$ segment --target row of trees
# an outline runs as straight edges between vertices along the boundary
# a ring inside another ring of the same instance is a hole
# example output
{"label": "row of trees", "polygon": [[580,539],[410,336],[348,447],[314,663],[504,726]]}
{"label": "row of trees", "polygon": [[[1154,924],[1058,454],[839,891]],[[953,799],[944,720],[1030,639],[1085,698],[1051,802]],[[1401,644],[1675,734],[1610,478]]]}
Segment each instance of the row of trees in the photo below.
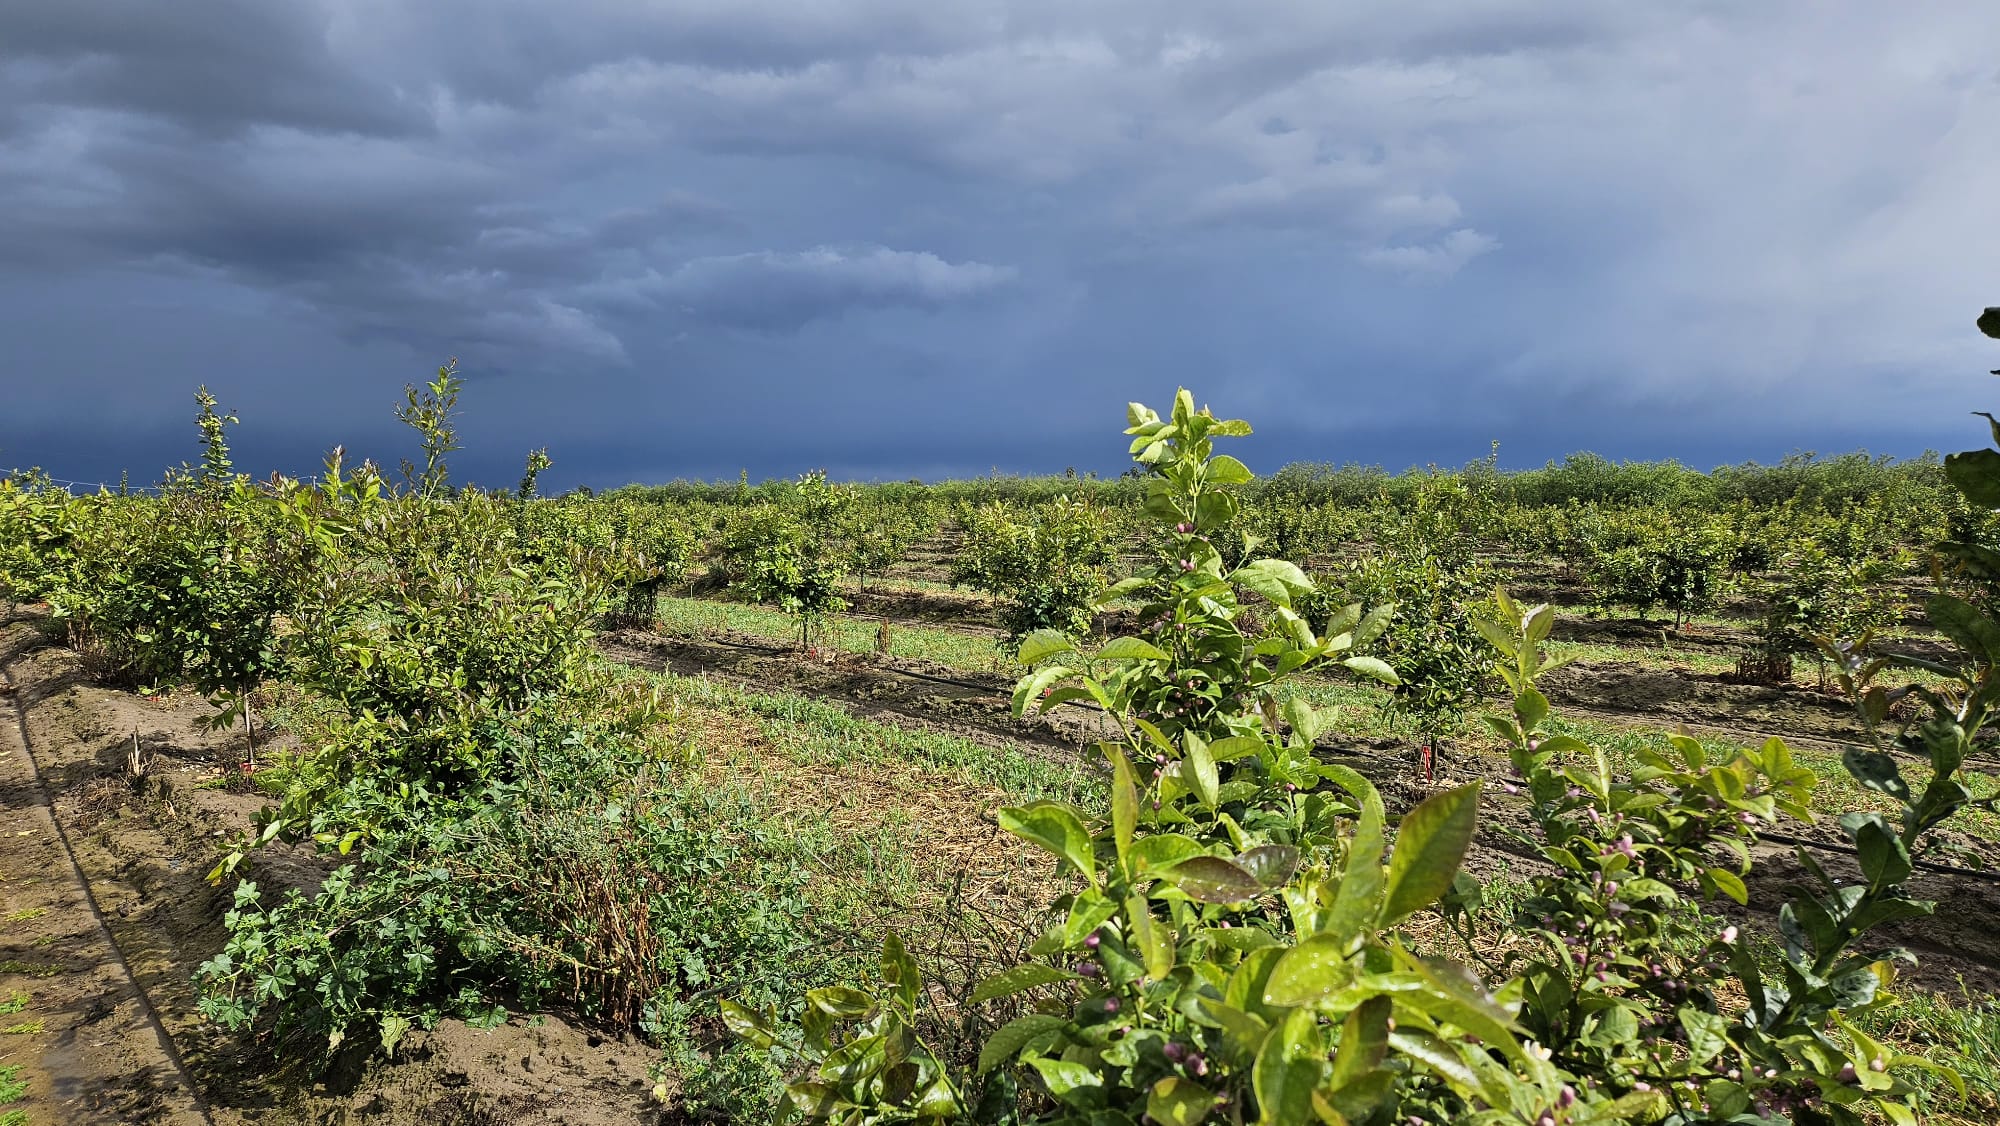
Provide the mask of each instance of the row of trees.
{"label": "row of trees", "polygon": [[[2000,696],[2000,557],[1989,538],[1946,542],[1936,550],[1940,588],[1926,609],[1962,649],[1953,663],[1867,655],[1867,637],[1827,647],[1875,742],[1847,752],[1845,768],[1890,807],[1841,819],[1863,878],[1843,882],[1801,849],[1806,881],[1788,894],[1774,937],[1719,922],[1704,901],[1745,902],[1759,831],[1784,817],[1807,821],[1814,774],[1796,765],[1782,740],[1721,754],[1678,735],[1619,777],[1602,751],[1559,732],[1537,682],[1560,664],[1543,651],[1555,613],[1498,594],[1474,623],[1496,660],[1512,706],[1489,721],[1506,745],[1542,865],[1526,903],[1495,920],[1475,881],[1458,872],[1480,819],[1480,783],[1443,791],[1414,806],[1390,835],[1382,799],[1365,778],[1312,754],[1324,719],[1281,685],[1315,668],[1399,683],[1379,649],[1401,607],[1345,603],[1318,629],[1299,606],[1327,592],[1292,561],[1229,558],[1219,547],[1247,471],[1212,445],[1250,428],[1209,415],[1183,390],[1167,418],[1134,404],[1128,430],[1159,529],[1157,560],[1098,597],[1139,601],[1139,630],[1091,645],[1053,628],[1025,638],[1016,711],[1088,698],[1112,717],[1119,733],[1100,745],[1111,776],[1105,800],[1088,808],[1048,801],[1000,811],[1000,826],[1050,855],[1065,883],[1025,961],[988,977],[969,997],[936,998],[895,936],[887,938],[877,981],[812,990],[800,1015],[724,1002],[732,1029],[790,1075],[789,1114],[824,1123],[1321,1123],[1914,1122],[1911,1079],[1928,1070],[1963,1088],[1956,1074],[1873,1040],[1856,1022],[1889,1003],[1898,960],[1880,928],[1932,912],[1904,883],[1953,818],[1982,806],[1965,766],[1996,748],[1987,721]],[[1947,470],[1972,504],[2000,507],[2000,449],[1953,456]],[[1464,942],[1463,957],[1417,956],[1407,921],[1425,910],[1439,914]],[[937,1032],[981,1019],[993,1030],[964,1056],[940,1050]],[[1451,521],[1455,496],[1444,490],[1416,508],[1419,539],[1426,523]],[[1897,731],[1886,726],[1893,704],[1908,697],[1927,715]],[[1930,685],[1878,684],[1894,668],[1930,673]],[[1897,755],[1926,765],[1921,788],[1903,779]]]}

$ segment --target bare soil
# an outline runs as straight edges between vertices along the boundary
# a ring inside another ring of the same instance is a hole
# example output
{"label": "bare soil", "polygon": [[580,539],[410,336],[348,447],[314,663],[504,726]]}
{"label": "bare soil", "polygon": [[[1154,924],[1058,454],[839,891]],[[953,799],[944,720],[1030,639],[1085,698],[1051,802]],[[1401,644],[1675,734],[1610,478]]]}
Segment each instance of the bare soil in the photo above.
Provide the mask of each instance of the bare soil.
{"label": "bare soil", "polygon": [[[32,615],[0,622],[0,797],[0,1001],[23,998],[20,1012],[0,1018],[0,1065],[21,1064],[30,1091],[20,1106],[38,1123],[252,1124],[279,1126],[359,1122],[435,1126],[572,1123],[593,1126],[669,1121],[651,1095],[651,1048],[551,1016],[517,1018],[489,1032],[451,1022],[407,1038],[393,1063],[360,1066],[350,1058],[318,1071],[200,1021],[194,1006],[193,971],[223,946],[226,893],[205,883],[222,838],[241,829],[264,800],[238,773],[246,748],[242,731],[213,733],[200,722],[213,710],[196,696],[150,697],[99,686],[76,655],[48,642]],[[325,870],[316,858],[279,847],[259,851],[248,874],[269,894],[285,887],[314,887]]]}

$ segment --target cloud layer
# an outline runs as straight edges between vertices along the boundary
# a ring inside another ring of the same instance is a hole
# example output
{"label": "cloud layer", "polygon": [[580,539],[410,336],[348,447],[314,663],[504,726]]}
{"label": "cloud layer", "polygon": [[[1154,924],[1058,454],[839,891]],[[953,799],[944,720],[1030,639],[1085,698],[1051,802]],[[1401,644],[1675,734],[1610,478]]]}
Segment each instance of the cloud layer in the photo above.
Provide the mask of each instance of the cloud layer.
{"label": "cloud layer", "polygon": [[[1905,8],[1848,0],[1746,6],[1708,2],[1136,3],[699,0],[671,5],[507,1],[16,0],[0,18],[0,359],[12,408],[0,414],[0,462],[37,460],[81,474],[148,471],[197,381],[216,385],[291,469],[346,427],[378,428],[394,388],[453,354],[474,374],[489,453],[554,442],[560,479],[793,471],[818,462],[883,475],[1076,462],[1115,470],[1118,405],[1188,384],[1222,407],[1273,423],[1268,455],[1415,462],[1476,457],[1494,436],[1520,461],[1587,446],[1615,455],[1775,456],[1794,446],[1955,444],[1988,359],[1967,318],[1991,300],[2000,244],[1989,201],[2000,163],[1999,9],[1973,0]],[[701,430],[701,442],[661,436],[663,422]]]}

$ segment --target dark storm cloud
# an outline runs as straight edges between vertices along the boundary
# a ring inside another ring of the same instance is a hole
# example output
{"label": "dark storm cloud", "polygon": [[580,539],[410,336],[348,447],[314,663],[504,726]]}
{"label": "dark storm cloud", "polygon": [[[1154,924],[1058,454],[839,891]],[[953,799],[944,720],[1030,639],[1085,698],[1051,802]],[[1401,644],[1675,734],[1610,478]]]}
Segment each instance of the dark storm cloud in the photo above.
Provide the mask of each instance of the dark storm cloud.
{"label": "dark storm cloud", "polygon": [[[336,414],[312,397],[341,378],[388,390],[455,354],[479,380],[480,433],[506,450],[561,440],[591,450],[559,464],[597,479],[806,464],[971,470],[1092,438],[1127,398],[1159,399],[1186,382],[1230,412],[1283,420],[1286,451],[1389,461],[1464,460],[1451,433],[1485,433],[1530,459],[1579,447],[1784,452],[1803,433],[1921,435],[1985,359],[1963,325],[2000,255],[1988,197],[2000,164],[2000,89],[1985,45],[2000,35],[2000,9],[1968,2],[1909,11],[1866,3],[1608,5],[1592,0],[1264,2],[988,0],[689,0],[682,2],[487,0],[16,0],[0,17],[0,375],[30,382],[0,423],[0,445],[50,463],[74,456],[85,385],[120,405],[100,447],[164,441],[194,381],[223,382],[300,445]],[[298,361],[231,377],[203,358],[273,351]],[[660,417],[701,437],[658,438]]]}
{"label": "dark storm cloud", "polygon": [[191,0],[185,3],[159,3],[152,0],[10,0],[0,35],[0,71],[6,74],[16,104],[88,107],[169,121],[199,132],[228,132],[264,125],[397,136],[429,128],[429,114],[397,90],[354,67],[357,60],[339,51],[338,6],[263,0]]}

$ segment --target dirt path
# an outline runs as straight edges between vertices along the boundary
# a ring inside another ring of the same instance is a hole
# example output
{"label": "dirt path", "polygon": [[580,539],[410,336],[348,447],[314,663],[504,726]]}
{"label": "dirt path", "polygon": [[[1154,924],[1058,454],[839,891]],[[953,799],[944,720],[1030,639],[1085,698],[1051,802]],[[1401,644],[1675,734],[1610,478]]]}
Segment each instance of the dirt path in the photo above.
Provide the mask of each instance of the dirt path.
{"label": "dirt path", "polygon": [[138,982],[54,813],[50,795],[30,750],[28,728],[10,661],[0,660],[0,791],[6,798],[0,817],[0,992],[10,1008],[0,1062],[22,1065],[29,1087],[24,1108],[35,1122],[196,1124],[213,1122],[156,1010]]}
{"label": "dirt path", "polygon": [[[236,777],[243,734],[208,732],[200,722],[213,710],[196,697],[151,698],[94,685],[74,653],[48,643],[30,619],[0,620],[0,665],[10,682],[0,694],[0,948],[0,1010],[22,998],[19,1012],[0,1015],[0,1066],[21,1065],[27,1100],[0,1108],[26,1110],[32,1126],[109,1123],[299,1126],[359,1122],[391,1126],[611,1126],[668,1121],[650,1095],[651,1048],[551,1016],[518,1018],[487,1032],[452,1021],[408,1037],[394,1064],[345,1059],[313,1068],[302,1051],[277,1060],[266,1043],[225,1033],[201,1020],[191,979],[196,966],[221,949],[229,890],[207,886],[217,840],[244,827],[265,798]],[[271,899],[288,887],[314,887],[327,866],[311,854],[272,846],[252,855],[247,872]],[[133,739],[140,747],[140,772],[130,770]]]}

